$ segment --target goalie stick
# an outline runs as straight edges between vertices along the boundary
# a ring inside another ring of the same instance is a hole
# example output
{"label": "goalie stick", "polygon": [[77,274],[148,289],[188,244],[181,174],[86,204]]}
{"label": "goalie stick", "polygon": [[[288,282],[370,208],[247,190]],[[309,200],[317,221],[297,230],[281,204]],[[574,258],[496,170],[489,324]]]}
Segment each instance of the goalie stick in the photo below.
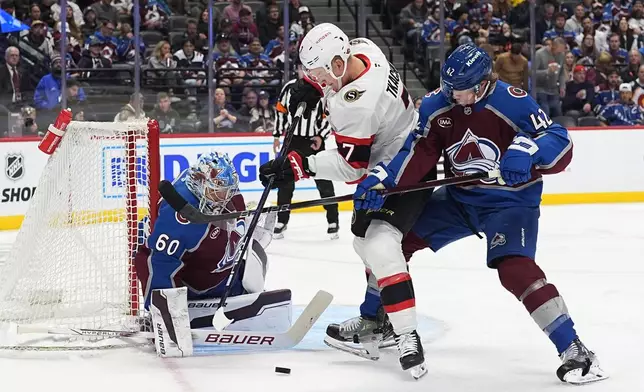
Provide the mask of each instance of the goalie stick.
{"label": "goalie stick", "polygon": [[[172,183],[164,180],[159,184],[159,191],[168,204],[184,218],[193,223],[200,224],[240,218],[252,215],[258,216],[257,212],[264,213],[273,212],[290,211],[304,208],[327,205],[345,201],[349,201],[353,199],[353,194],[330,197],[276,206],[262,207],[258,206],[255,210],[228,213],[214,216],[201,213],[199,210],[190,204],[177,192]],[[423,190],[440,186],[463,184],[483,179],[501,178],[498,170],[493,170],[489,172],[483,172],[467,175],[436,180],[410,185],[378,190],[381,194],[386,195],[399,194]]]}
{"label": "goalie stick", "polygon": [[[236,347],[284,349],[291,348],[299,344],[332,301],[333,295],[320,289],[295,322],[286,332],[280,333],[241,331],[228,331],[224,332],[213,330],[191,330],[193,345],[201,347],[208,346],[232,346]],[[153,332],[124,331],[94,329],[52,328],[39,326],[23,325],[17,325],[17,334],[46,334],[93,337],[114,338],[134,338],[153,339],[157,336]]]}
{"label": "goalie stick", "polygon": [[[226,301],[232,290],[232,284],[235,277],[239,271],[241,264],[241,260],[245,255],[250,244],[256,227],[259,221],[260,214],[254,214],[243,237],[241,244],[237,249],[231,269],[227,279],[224,292],[220,300],[219,306],[213,315],[212,324],[216,329],[221,331],[234,321],[226,316],[225,311]],[[307,105],[305,102],[300,102],[298,106],[292,122],[286,134],[282,148],[283,154],[287,153],[289,148],[296,128],[301,120],[304,111]],[[275,176],[271,176],[259,200],[256,208],[262,210],[270,193]]]}

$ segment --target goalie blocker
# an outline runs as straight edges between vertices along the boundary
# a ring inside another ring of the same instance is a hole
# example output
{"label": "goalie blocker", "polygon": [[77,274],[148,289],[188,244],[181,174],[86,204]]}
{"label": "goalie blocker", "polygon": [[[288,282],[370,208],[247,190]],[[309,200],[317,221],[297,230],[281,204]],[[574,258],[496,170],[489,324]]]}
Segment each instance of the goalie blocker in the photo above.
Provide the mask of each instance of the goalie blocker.
{"label": "goalie blocker", "polygon": [[[193,355],[193,337],[190,329],[212,329],[211,320],[219,305],[219,298],[191,301],[187,301],[187,287],[153,290],[150,310],[157,354],[162,357],[184,357]],[[226,316],[235,321],[226,329],[230,331],[244,331],[285,332],[291,327],[292,311],[290,290],[275,290],[227,298]],[[229,334],[219,332],[208,335],[206,343],[216,343],[220,340],[231,339],[239,339],[233,333]],[[272,345],[258,334],[256,342],[252,341],[255,336],[249,336],[244,342],[239,341],[239,345]]]}

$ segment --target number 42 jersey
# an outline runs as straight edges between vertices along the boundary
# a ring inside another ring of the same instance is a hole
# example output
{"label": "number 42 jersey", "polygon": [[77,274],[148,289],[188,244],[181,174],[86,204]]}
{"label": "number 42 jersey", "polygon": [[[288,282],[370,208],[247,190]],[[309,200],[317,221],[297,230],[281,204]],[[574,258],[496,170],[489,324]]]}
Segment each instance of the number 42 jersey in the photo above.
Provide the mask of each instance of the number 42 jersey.
{"label": "number 42 jersey", "polygon": [[410,134],[400,151],[388,166],[396,175],[396,184],[404,185],[417,183],[433,167],[443,155],[445,177],[451,177],[498,169],[503,155],[518,135],[532,140],[534,145],[528,145],[533,159],[532,177],[528,182],[512,186],[500,185],[496,179],[482,180],[472,184],[448,187],[450,194],[459,202],[482,207],[536,206],[540,204],[543,185],[542,174],[553,174],[563,171],[571,161],[573,146],[567,130],[551,120],[526,92],[498,80],[488,95],[472,106],[455,105],[447,101],[439,89],[425,96],[421,104],[419,121],[416,130]]}
{"label": "number 42 jersey", "polygon": [[323,151],[308,158],[309,168],[316,173],[315,178],[342,181],[351,183],[363,179],[370,169],[380,162],[388,162],[393,158],[417,123],[418,114],[397,70],[389,62],[378,46],[366,38],[358,38],[350,41],[350,54],[363,62],[366,68],[355,80],[342,87],[337,93],[326,91],[323,100],[326,118],[331,125],[338,148]]}

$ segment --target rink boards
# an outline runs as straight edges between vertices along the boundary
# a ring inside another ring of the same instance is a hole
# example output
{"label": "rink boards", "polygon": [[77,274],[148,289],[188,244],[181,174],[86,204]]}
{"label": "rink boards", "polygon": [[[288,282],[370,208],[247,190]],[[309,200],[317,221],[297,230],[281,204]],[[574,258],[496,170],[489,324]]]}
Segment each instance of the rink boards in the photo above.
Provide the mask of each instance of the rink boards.
{"label": "rink boards", "polygon": [[[607,128],[575,129],[570,131],[575,145],[573,160],[564,173],[544,178],[544,204],[606,203],[619,202],[644,202],[644,129],[640,128]],[[200,154],[213,150],[228,153],[239,173],[240,188],[247,200],[258,200],[263,189],[258,179],[258,166],[274,157],[272,136],[236,134],[216,134],[212,135],[164,135],[161,140],[161,178],[171,180],[198,158]],[[38,140],[33,138],[15,139],[0,140],[0,153],[4,158],[4,175],[0,175],[0,230],[18,229],[37,188],[41,173],[47,162],[48,156],[37,150]],[[103,153],[100,168],[92,170],[101,174],[90,180],[98,185],[92,195],[86,195],[89,205],[102,206],[107,214],[119,209],[123,204],[118,187],[123,185],[119,179],[122,171],[122,162],[111,158],[111,153]],[[297,183],[294,200],[317,199],[319,195],[312,180],[305,180]],[[355,186],[335,182],[336,195],[352,193]],[[343,203],[341,210],[352,209],[351,203]],[[327,148],[333,148],[334,144],[332,140],[327,143]],[[141,181],[148,176],[142,175],[137,179]],[[105,150],[115,148],[107,145]],[[268,200],[275,201],[274,195]]]}

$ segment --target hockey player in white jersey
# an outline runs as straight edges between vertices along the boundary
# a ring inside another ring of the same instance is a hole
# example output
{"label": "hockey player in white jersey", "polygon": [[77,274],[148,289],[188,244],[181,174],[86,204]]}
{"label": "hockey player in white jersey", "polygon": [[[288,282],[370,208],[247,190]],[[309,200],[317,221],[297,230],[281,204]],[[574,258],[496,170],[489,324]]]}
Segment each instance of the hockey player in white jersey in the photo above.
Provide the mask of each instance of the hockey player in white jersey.
{"label": "hockey player in white jersey", "polygon": [[[336,26],[325,23],[316,26],[305,36],[299,49],[299,56],[307,77],[295,86],[289,110],[294,112],[298,103],[304,101],[308,108],[315,108],[319,100],[323,100],[326,114],[334,132],[338,149],[330,149],[304,159],[295,151],[264,164],[260,169],[260,177],[265,185],[269,176],[274,176],[274,186],[308,177],[357,183],[371,171],[380,171],[379,162],[389,162],[396,154],[417,123],[418,115],[398,72],[374,43],[364,38],[351,40]],[[390,196],[381,210],[358,210],[353,217],[354,248],[365,264],[370,291],[382,299],[382,308],[378,301],[365,301],[360,309],[360,316],[341,323],[328,325],[325,342],[333,347],[372,359],[379,358],[378,347],[393,334],[399,350],[401,366],[417,379],[426,373],[422,345],[416,330],[417,324],[413,286],[401,248],[401,240],[418,216],[418,209],[429,195],[430,191]],[[427,175],[425,180],[435,178],[435,172]],[[361,343],[357,347],[351,343]]]}

